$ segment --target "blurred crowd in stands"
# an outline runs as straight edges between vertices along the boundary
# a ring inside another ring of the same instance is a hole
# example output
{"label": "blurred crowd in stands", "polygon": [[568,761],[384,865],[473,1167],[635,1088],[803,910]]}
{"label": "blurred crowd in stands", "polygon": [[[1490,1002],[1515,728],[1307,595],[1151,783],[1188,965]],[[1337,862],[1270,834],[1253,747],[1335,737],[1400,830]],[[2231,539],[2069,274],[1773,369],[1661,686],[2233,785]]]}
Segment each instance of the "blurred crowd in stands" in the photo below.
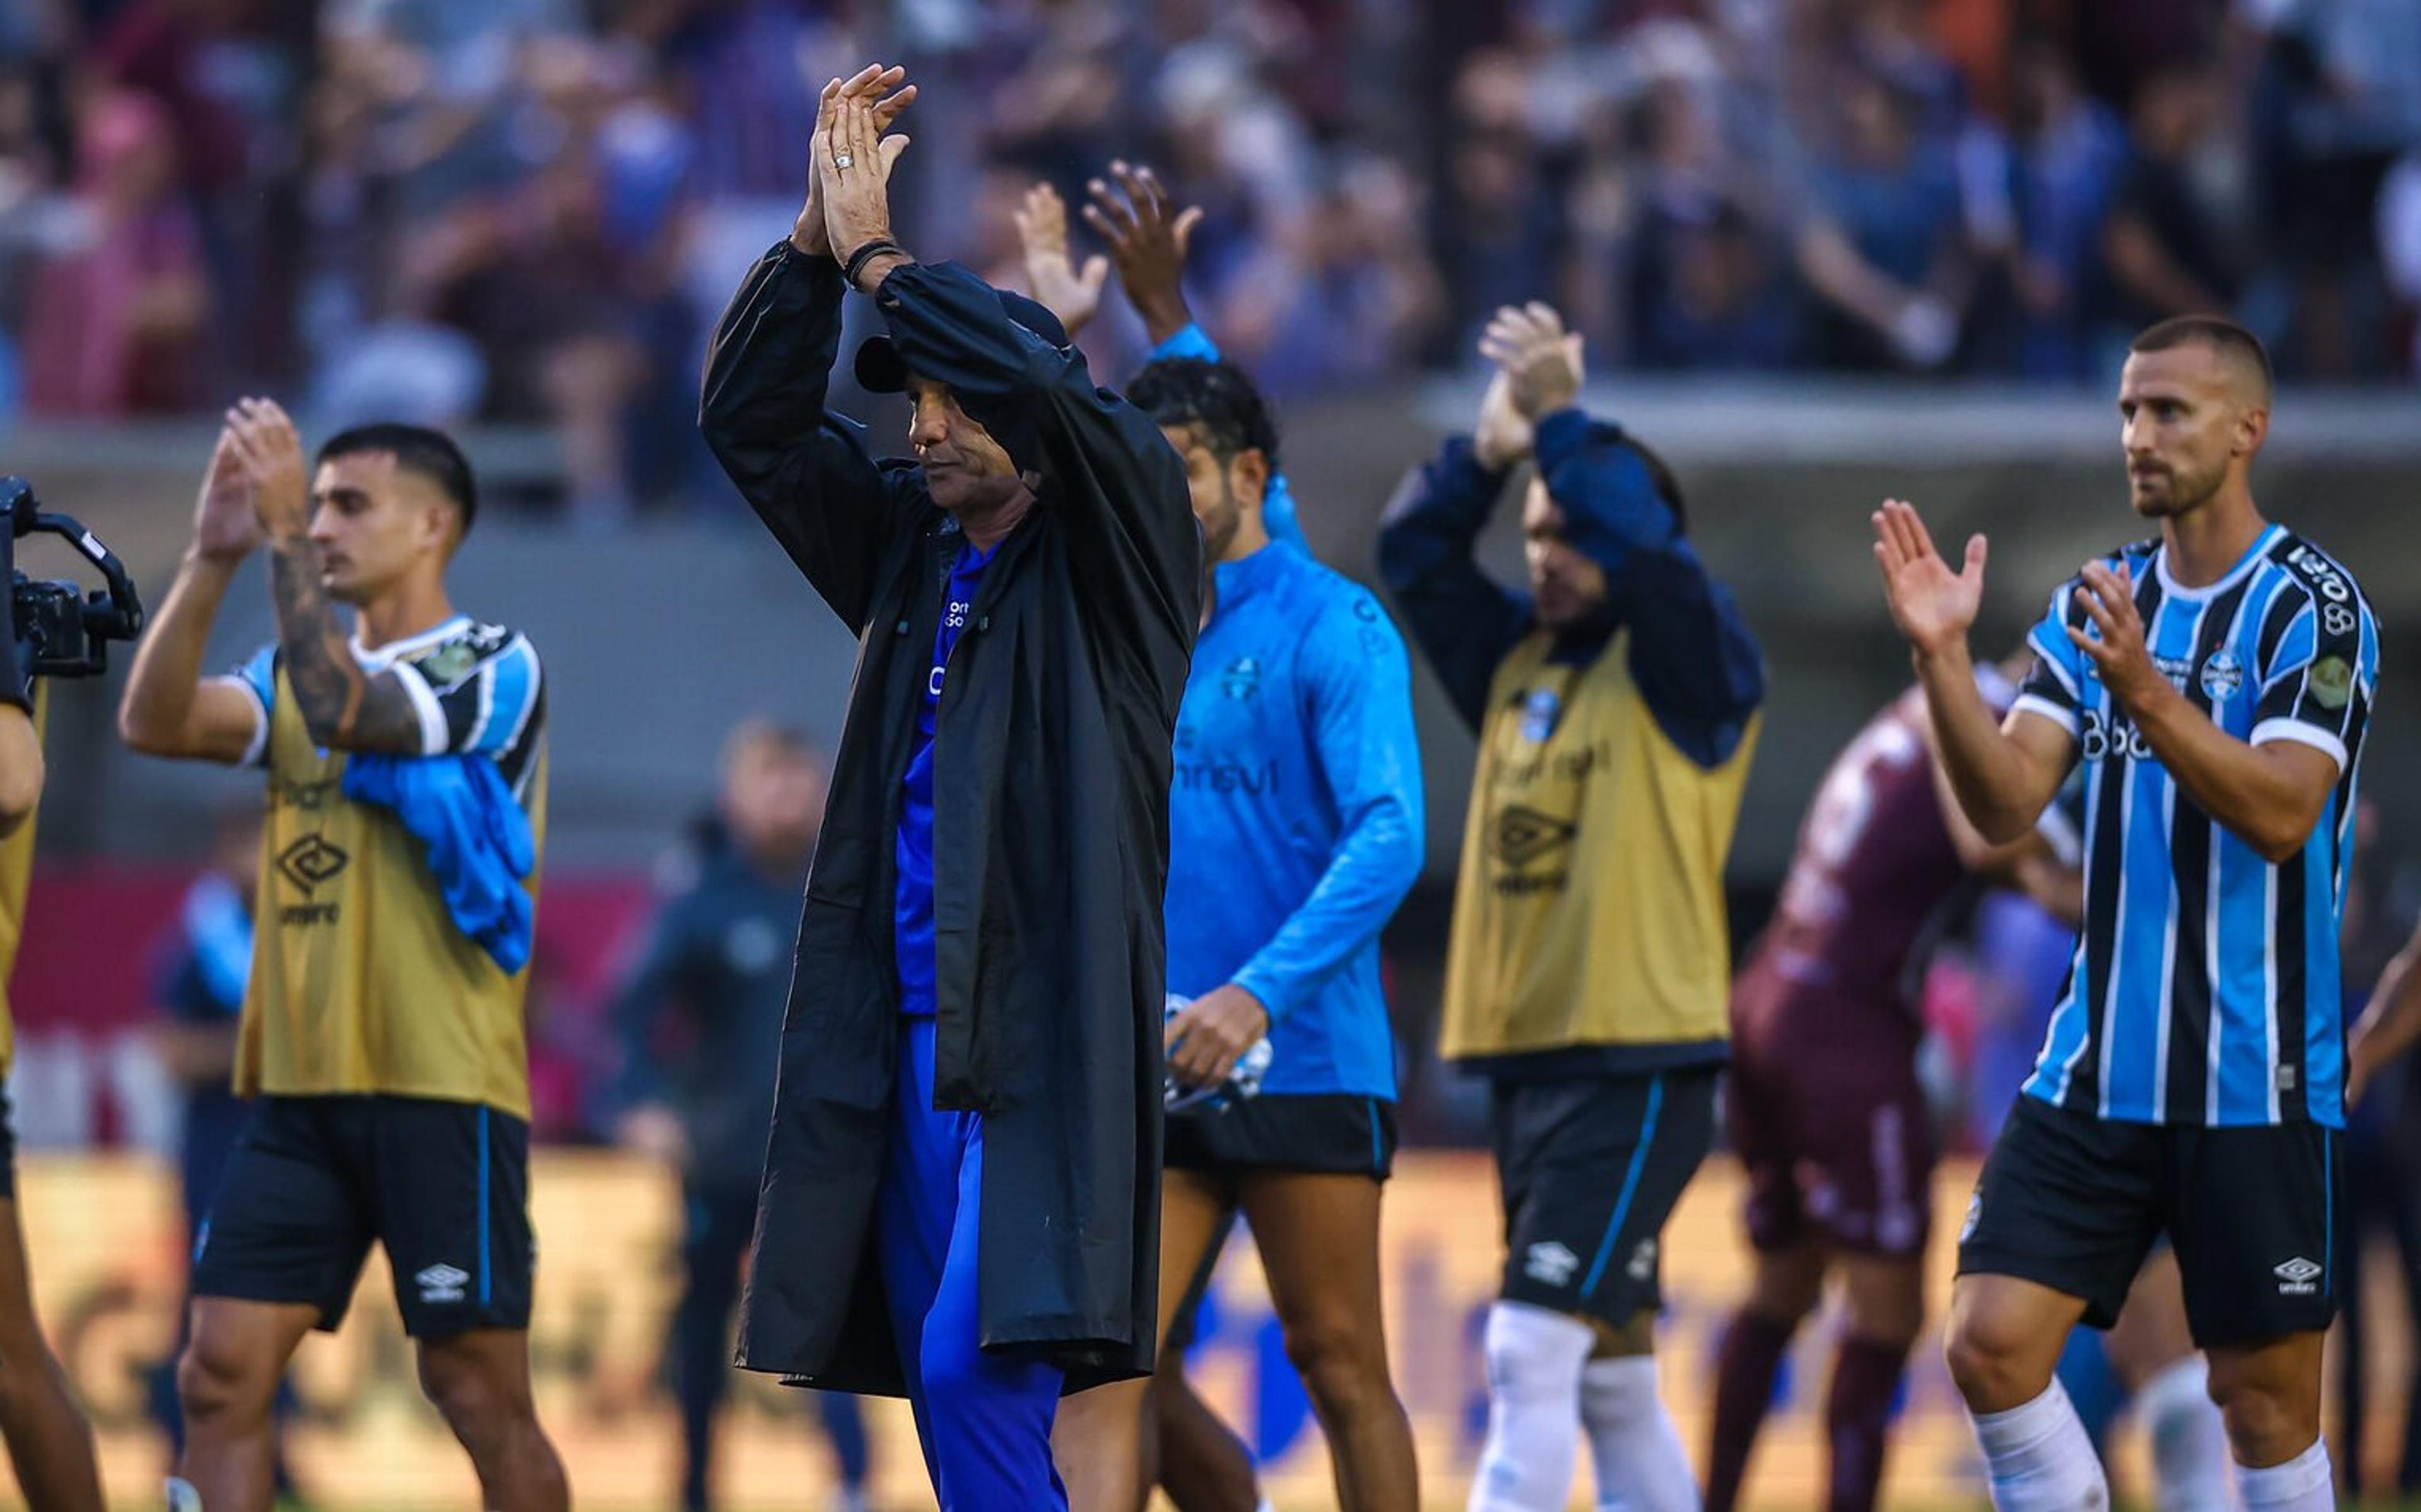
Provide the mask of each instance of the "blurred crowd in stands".
{"label": "blurred crowd in stands", "polygon": [[[706,482],[690,424],[703,340],[745,263],[786,231],[799,198],[816,88],[867,57],[905,60],[927,91],[909,117],[906,243],[1013,282],[1017,195],[1042,178],[1073,195],[1116,155],[1149,161],[1209,215],[1193,255],[1198,310],[1278,397],[1346,390],[1466,362],[1477,326],[1499,303],[1545,295],[1576,314],[1599,367],[1722,373],[1851,370],[2104,382],[2129,332],[2159,315],[2225,308],[2273,339],[2290,377],[2410,382],[2421,300],[2421,8],[2407,0],[9,0],[0,7],[0,413],[93,418],[215,410],[243,383],[294,395],[323,423],[378,413],[544,424],[559,438],[571,516],[591,523],[693,494]],[[1093,358],[1109,374],[1136,357],[1136,334],[1104,329]]]}

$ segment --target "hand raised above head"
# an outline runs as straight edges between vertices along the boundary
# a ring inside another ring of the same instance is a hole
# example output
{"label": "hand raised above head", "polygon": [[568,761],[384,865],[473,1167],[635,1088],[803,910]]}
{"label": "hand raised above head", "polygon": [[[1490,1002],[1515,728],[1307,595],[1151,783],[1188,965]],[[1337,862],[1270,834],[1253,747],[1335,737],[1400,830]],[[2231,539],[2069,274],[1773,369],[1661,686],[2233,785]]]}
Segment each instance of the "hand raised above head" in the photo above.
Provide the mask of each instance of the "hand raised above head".
{"label": "hand raised above head", "polygon": [[830,79],[819,94],[818,116],[809,148],[806,197],[794,225],[791,242],[798,250],[812,257],[833,256],[823,208],[821,162],[830,155],[830,138],[842,100],[871,101],[878,132],[885,131],[918,95],[917,86],[906,84],[904,68],[871,63],[848,79]]}
{"label": "hand raised above head", "polygon": [[1523,417],[1533,423],[1576,401],[1585,377],[1582,336],[1568,333],[1557,311],[1541,302],[1533,302],[1523,306],[1504,306],[1493,316],[1479,343],[1480,354],[1501,366],[1510,382],[1512,401]]}
{"label": "hand raised above head", "polygon": [[1072,341],[1096,315],[1109,270],[1109,260],[1099,254],[1087,259],[1080,273],[1074,265],[1070,248],[1067,208],[1057,191],[1046,182],[1030,187],[1014,215],[1029,289],[1036,300],[1053,311]]}
{"label": "hand raised above head", "polygon": [[1191,318],[1182,291],[1182,274],[1192,235],[1204,215],[1197,206],[1176,210],[1164,186],[1148,166],[1132,165],[1121,160],[1112,163],[1109,182],[1096,178],[1087,184],[1090,203],[1082,210],[1086,223],[1106,241],[1126,293],[1156,343],[1189,324]]}

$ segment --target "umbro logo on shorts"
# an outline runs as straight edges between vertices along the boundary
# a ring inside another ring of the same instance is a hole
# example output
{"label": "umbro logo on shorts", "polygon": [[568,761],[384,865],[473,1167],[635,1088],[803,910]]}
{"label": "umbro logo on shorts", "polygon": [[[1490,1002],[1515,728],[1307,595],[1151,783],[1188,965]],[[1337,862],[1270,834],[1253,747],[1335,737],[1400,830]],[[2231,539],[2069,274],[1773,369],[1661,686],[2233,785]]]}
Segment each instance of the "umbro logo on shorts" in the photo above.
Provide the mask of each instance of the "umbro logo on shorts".
{"label": "umbro logo on shorts", "polygon": [[453,1303],[464,1301],[466,1285],[470,1278],[467,1272],[451,1265],[440,1263],[419,1270],[413,1279],[421,1287],[421,1301],[425,1303]]}
{"label": "umbro logo on shorts", "polygon": [[2288,1296],[2307,1296],[2317,1291],[2317,1280],[2323,1272],[2323,1267],[2304,1257],[2297,1256],[2273,1267],[2273,1274],[2280,1279],[2279,1294]]}
{"label": "umbro logo on shorts", "polygon": [[1578,1255],[1559,1242],[1551,1240],[1533,1244],[1525,1253],[1524,1273],[1531,1279],[1552,1286],[1564,1286],[1570,1284],[1578,1266]]}

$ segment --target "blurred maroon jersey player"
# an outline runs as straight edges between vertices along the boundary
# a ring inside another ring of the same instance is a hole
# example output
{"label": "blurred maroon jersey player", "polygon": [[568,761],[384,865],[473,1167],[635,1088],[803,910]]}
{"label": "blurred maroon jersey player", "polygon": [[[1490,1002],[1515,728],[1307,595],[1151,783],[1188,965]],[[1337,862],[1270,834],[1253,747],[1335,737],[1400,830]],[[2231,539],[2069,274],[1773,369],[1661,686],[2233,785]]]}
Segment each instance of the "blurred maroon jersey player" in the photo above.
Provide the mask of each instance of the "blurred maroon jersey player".
{"label": "blurred maroon jersey player", "polygon": [[[1866,1512],[1876,1504],[1888,1411],[1923,1317],[1921,1263],[1930,1220],[1929,1179],[1936,1153],[1916,1063],[1924,1030],[1916,999],[1926,956],[1940,923],[1976,868],[2000,861],[1961,822],[1955,836],[1936,787],[1923,694],[1913,688],[1869,722],[1829,769],[1804,823],[1775,917],[1735,985],[1726,1125],[1748,1179],[1747,1227],[1757,1256],[1754,1287],[1723,1344],[1709,1467],[1708,1512],[1730,1512],[1790,1337],[1820,1300],[1828,1270],[1845,1273],[1848,1317],[1826,1404],[1831,1512]],[[1989,701],[2005,710],[2016,690],[2003,671],[1988,666],[1977,677]]]}

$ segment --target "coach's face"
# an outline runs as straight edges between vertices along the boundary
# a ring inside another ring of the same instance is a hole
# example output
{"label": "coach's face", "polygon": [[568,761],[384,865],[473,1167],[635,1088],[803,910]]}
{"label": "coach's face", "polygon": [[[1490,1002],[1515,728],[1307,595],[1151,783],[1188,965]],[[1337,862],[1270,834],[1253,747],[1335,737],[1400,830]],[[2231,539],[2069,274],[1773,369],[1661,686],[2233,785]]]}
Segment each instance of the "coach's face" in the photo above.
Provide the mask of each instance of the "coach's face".
{"label": "coach's face", "polygon": [[2258,397],[2246,393],[2242,376],[2211,347],[2195,341],[2164,350],[2132,353],[2123,368],[2119,399],[2132,507],[2148,519],[2181,516],[2198,507],[2217,492],[2240,459],[2248,462],[2259,441]]}
{"label": "coach's face", "polygon": [[1541,626],[1555,631],[1582,624],[1602,614],[1610,592],[1604,569],[1564,539],[1565,517],[1540,479],[1532,477],[1523,514],[1525,559],[1536,616]]}
{"label": "coach's face", "polygon": [[310,536],[322,555],[322,587],[334,600],[357,605],[374,600],[432,557],[440,567],[454,546],[460,514],[435,482],[418,473],[398,468],[393,452],[369,451],[337,456],[321,464],[314,476]]}
{"label": "coach's face", "polygon": [[1007,454],[982,426],[964,413],[946,385],[911,376],[905,393],[913,408],[910,438],[936,506],[953,514],[1005,503],[1022,486],[1017,470]]}

